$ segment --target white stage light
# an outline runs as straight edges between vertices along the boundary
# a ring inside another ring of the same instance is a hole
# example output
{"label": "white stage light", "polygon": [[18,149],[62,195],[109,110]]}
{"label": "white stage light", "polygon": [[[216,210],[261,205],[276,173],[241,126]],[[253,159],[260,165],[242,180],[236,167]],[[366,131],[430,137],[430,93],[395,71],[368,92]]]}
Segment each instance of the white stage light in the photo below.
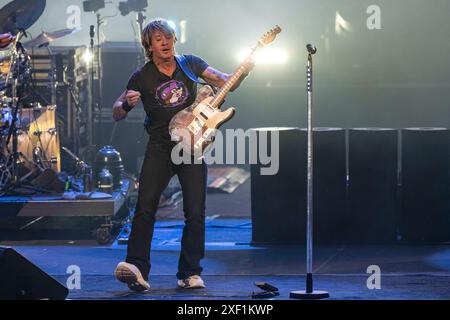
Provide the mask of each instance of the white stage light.
{"label": "white stage light", "polygon": [[93,58],[93,56],[90,50],[88,49],[86,49],[83,54],[82,58],[86,64],[90,64]]}
{"label": "white stage light", "polygon": [[[286,50],[281,48],[271,47],[266,47],[256,52],[254,59],[256,64],[283,64],[287,63],[288,57]],[[249,55],[252,49],[244,49],[239,52],[238,57],[238,61],[243,62]]]}

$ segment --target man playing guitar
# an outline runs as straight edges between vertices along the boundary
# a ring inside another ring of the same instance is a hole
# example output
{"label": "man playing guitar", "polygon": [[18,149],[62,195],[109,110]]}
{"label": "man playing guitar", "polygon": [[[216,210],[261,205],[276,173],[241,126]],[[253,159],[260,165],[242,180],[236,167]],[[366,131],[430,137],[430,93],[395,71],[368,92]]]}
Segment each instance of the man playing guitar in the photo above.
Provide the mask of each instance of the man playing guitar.
{"label": "man playing guitar", "polygon": [[[165,19],[157,19],[150,22],[142,32],[142,45],[146,52],[148,62],[134,73],[128,81],[127,87],[114,104],[113,109],[113,118],[117,121],[124,119],[141,98],[146,113],[150,120],[149,129],[150,137],[140,175],[138,199],[128,243],[126,262],[119,262],[114,274],[118,280],[127,284],[130,289],[136,291],[145,291],[149,289],[148,276],[150,269],[150,250],[156,214],[160,197],[173,175],[177,174],[182,188],[185,223],[181,243],[181,251],[178,264],[177,285],[183,288],[204,288],[205,284],[200,276],[202,271],[200,261],[204,256],[205,228],[205,205],[207,174],[206,163],[174,164],[171,159],[171,151],[176,143],[171,141],[168,128],[171,118],[178,112],[188,107],[196,100],[197,84],[184,72],[175,56],[176,35]],[[184,55],[183,58],[187,66],[195,76],[204,79],[208,84],[221,88],[230,76],[211,67],[202,59],[193,55]],[[237,88],[242,80],[249,73],[245,73],[232,89]]]}

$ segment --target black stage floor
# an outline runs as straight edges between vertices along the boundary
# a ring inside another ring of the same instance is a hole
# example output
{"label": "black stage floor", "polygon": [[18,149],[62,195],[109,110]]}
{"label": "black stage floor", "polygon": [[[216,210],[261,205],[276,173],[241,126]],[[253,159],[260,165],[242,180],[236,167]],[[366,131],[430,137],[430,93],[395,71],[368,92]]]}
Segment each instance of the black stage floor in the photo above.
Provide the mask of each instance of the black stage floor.
{"label": "black stage floor", "polygon": [[[255,246],[251,245],[251,221],[247,218],[236,218],[232,219],[209,219],[207,225],[206,256],[203,262],[204,271],[203,275],[208,289],[196,290],[177,289],[175,276],[179,250],[179,242],[182,230],[183,221],[162,221],[157,223],[153,245],[152,258],[152,272],[150,276],[151,290],[143,294],[130,293],[125,286],[115,280],[112,274],[117,263],[125,258],[126,245],[113,244],[106,246],[99,246],[93,241],[35,241],[1,242],[0,245],[10,245],[25,257],[65,285],[68,278],[67,268],[72,265],[79,266],[81,273],[81,289],[70,290],[68,299],[135,299],[139,300],[156,299],[176,300],[221,299],[251,299],[252,292],[261,290],[254,286],[255,281],[267,282],[279,288],[280,295],[274,299],[289,299],[290,290],[304,290],[305,258],[305,246],[281,245]],[[388,299],[433,299],[446,300],[450,299],[450,245],[436,245],[334,246],[316,246],[314,252],[315,288],[329,291],[331,299]],[[372,265],[378,265],[381,270],[381,289],[368,289],[367,284],[369,276],[366,269]]]}

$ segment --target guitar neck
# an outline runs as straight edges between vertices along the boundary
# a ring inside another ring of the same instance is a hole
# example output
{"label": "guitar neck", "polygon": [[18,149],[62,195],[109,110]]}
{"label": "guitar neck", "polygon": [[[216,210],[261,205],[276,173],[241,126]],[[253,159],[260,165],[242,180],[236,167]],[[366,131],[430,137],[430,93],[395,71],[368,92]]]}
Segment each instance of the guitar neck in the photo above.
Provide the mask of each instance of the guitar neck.
{"label": "guitar neck", "polygon": [[225,97],[231,89],[236,83],[242,75],[243,73],[247,71],[247,64],[250,60],[256,50],[256,48],[255,47],[250,55],[236,70],[223,86],[217,93],[214,98],[211,102],[211,106],[216,109],[219,108]]}
{"label": "guitar neck", "polygon": [[225,97],[234,85],[238,82],[240,77],[246,72],[249,64],[256,51],[260,48],[272,42],[275,38],[277,34],[281,32],[281,28],[277,25],[263,36],[258,42],[256,46],[252,49],[249,55],[245,61],[240,65],[215,96],[210,103],[211,107],[218,109]]}

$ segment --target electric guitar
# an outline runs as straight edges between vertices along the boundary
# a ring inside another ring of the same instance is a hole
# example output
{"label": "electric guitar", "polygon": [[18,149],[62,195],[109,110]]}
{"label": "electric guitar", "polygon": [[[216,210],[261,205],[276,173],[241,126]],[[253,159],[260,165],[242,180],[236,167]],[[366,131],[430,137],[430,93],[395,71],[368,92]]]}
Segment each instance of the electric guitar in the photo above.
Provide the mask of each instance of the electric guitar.
{"label": "electric guitar", "polygon": [[235,113],[235,108],[231,107],[224,111],[220,111],[220,107],[229,91],[238,81],[242,74],[246,72],[256,51],[274,41],[277,34],[281,32],[280,26],[275,26],[261,38],[246,59],[236,70],[228,80],[216,94],[210,86],[206,85],[199,89],[195,102],[192,105],[176,114],[171,120],[169,124],[169,132],[172,141],[176,141],[184,151],[191,155],[200,156],[210,149],[214,140],[215,133],[220,126],[232,118]]}

